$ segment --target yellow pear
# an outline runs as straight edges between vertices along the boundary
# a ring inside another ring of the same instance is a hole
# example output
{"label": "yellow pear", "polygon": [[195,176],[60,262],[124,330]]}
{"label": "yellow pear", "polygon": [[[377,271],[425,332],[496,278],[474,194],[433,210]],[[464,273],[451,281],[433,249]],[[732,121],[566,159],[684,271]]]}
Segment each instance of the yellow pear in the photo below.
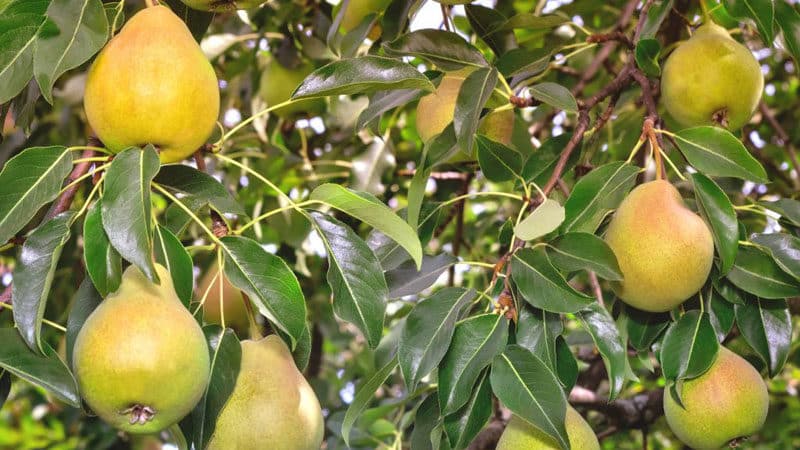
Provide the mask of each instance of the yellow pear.
{"label": "yellow pear", "polygon": [[[248,329],[249,325],[248,315],[245,300],[240,290],[232,285],[223,272],[217,276],[219,266],[215,263],[209,269],[199,283],[197,294],[200,299],[207,291],[208,294],[203,305],[204,319],[206,323],[220,324],[222,319],[220,312],[221,303],[226,326],[235,330],[239,336],[244,336]],[[222,286],[222,299],[220,299],[220,282]]]}
{"label": "yellow pear", "polygon": [[[561,450],[558,442],[554,439],[529,423],[513,415],[497,445],[496,450]],[[574,408],[568,405],[565,418],[565,425],[570,445],[573,450],[599,450],[600,448],[598,440],[591,427]]]}
{"label": "yellow pear", "polygon": [[699,27],[692,37],[678,46],[668,58],[664,65],[661,84],[663,105],[674,119],[681,125],[687,127],[718,124],[736,131],[750,120],[762,95],[764,80],[759,63],[747,48],[732,38],[724,28],[712,23]]}
{"label": "yellow pear", "polygon": [[116,153],[128,147],[152,144],[159,149],[162,163],[182,161],[204,144],[214,130],[219,111],[220,98],[216,74],[183,21],[165,6],[153,6],[136,13],[99,53],[88,73],[84,98],[84,106],[88,121],[94,131],[108,149]]}
{"label": "yellow pear", "polygon": [[731,440],[749,436],[759,431],[765,423],[769,407],[769,397],[767,387],[760,374],[746,360],[722,346],[716,360],[704,375],[682,382],[681,397],[684,409],[673,399],[668,389],[664,391],[664,409],[667,422],[674,433],[681,441],[695,449],[717,449],[727,445]]}
{"label": "yellow pear", "polygon": [[191,8],[198,10],[216,12],[223,12],[254,8],[265,2],[266,4],[266,0],[181,0],[183,3]]}
{"label": "yellow pear", "polygon": [[[292,69],[285,67],[274,58],[270,58],[261,75],[259,93],[268,106],[272,106],[288,101],[294,91],[301,83],[315,68],[311,62],[304,61],[296,68]],[[317,115],[324,111],[325,103],[323,99],[315,98],[300,101],[273,111],[279,117],[287,119],[297,115],[304,114],[311,116]]]}
{"label": "yellow pear", "polygon": [[135,266],[128,267],[123,274],[119,289],[104,300],[86,320],[76,339],[73,355],[73,366],[82,396],[94,412],[111,425],[121,430],[138,434],[155,433],[172,425],[189,413],[204,393],[210,374],[209,351],[203,331],[176,295],[169,273],[159,264],[156,268],[162,285],[155,285]]}
{"label": "yellow pear", "polygon": [[249,340],[241,342],[242,352],[241,365],[234,389],[219,415],[211,440],[206,450],[259,450],[263,449],[278,450],[318,450],[323,440],[324,425],[320,404],[313,390],[295,365],[289,350],[282,340],[274,334],[258,341]]}
{"label": "yellow pear", "polygon": [[652,312],[664,312],[673,309],[698,291],[708,278],[713,262],[714,245],[711,233],[705,222],[695,213],[686,207],[677,189],[667,181],[657,180],[637,186],[620,205],[610,223],[605,236],[606,241],[615,254],[624,278],[622,282],[615,282],[612,286],[617,294],[625,303],[642,310]]}

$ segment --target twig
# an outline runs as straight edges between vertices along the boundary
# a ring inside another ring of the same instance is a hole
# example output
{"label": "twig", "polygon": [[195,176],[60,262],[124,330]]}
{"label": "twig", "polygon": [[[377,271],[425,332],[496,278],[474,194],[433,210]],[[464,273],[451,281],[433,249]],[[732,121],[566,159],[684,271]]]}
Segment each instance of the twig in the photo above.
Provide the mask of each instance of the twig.
{"label": "twig", "polygon": [[[456,204],[456,228],[452,244],[453,248],[453,256],[458,257],[460,253],[461,244],[463,239],[464,225],[465,205],[466,199],[463,199]],[[465,195],[468,193],[470,184],[472,180],[472,171],[463,180],[462,188],[459,195]],[[448,271],[448,285],[452,287],[455,281],[455,265],[451,265]]]}

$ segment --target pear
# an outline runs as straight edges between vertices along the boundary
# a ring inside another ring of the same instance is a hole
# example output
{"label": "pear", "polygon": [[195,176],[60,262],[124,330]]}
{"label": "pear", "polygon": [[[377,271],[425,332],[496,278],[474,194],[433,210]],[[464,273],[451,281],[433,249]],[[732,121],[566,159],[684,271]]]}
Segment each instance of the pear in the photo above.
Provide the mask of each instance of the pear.
{"label": "pear", "polygon": [[[249,326],[248,314],[244,298],[240,290],[232,285],[223,272],[215,278],[220,268],[215,262],[200,281],[197,291],[198,298],[202,298],[208,290],[208,294],[203,305],[204,319],[206,323],[220,324],[222,319],[220,308],[221,303],[226,326],[235,330],[240,336],[244,336]],[[220,299],[220,282],[222,286],[222,303]]]}
{"label": "pear", "polygon": [[[557,441],[537,428],[520,418],[512,416],[497,445],[496,450],[561,450]],[[591,427],[575,409],[568,405],[565,418],[565,425],[570,445],[573,450],[600,450],[599,442]]]}
{"label": "pear", "polygon": [[242,352],[241,365],[234,389],[221,412],[207,450],[259,450],[263,449],[278,450],[318,450],[323,440],[324,424],[319,402],[311,387],[296,367],[289,349],[277,335],[271,335],[259,341],[248,340],[241,343]]}
{"label": "pear", "polygon": [[738,130],[750,120],[762,95],[764,79],[758,62],[747,48],[732,38],[725,29],[713,23],[709,23],[698,28],[692,37],[678,46],[669,57],[664,65],[661,84],[663,105],[673,118],[682,126],[720,125],[731,130]]}
{"label": "pear", "polygon": [[197,10],[215,12],[224,12],[233,11],[241,9],[247,9],[254,8],[267,1],[265,0],[180,0],[186,5]]}
{"label": "pear", "polygon": [[214,129],[219,112],[219,92],[216,74],[183,21],[165,6],[154,6],[142,10],[133,16],[99,53],[88,73],[84,98],[84,106],[89,124],[106,147],[115,153],[129,147],[152,144],[158,148],[162,163],[178,162],[195,152],[208,138]]}
{"label": "pear", "polygon": [[714,245],[711,233],[705,222],[695,213],[686,207],[678,191],[668,181],[657,180],[635,187],[620,205],[609,225],[604,239],[616,255],[624,280],[612,284],[612,288],[625,303],[642,310],[652,312],[664,312],[673,309],[698,291],[708,278],[713,262]]}
{"label": "pear", "polygon": [[131,433],[144,434],[158,432],[177,422],[192,410],[203,394],[208,383],[210,374],[209,350],[202,330],[176,294],[169,274],[163,266],[155,265],[162,285],[155,285],[135,266],[128,267],[123,274],[119,289],[104,300],[86,320],[76,339],[73,355],[73,365],[82,397],[96,414],[114,427]]}
{"label": "pear", "polygon": [[696,378],[682,382],[681,397],[683,408],[673,399],[668,389],[664,391],[664,410],[668,425],[680,440],[693,448],[700,450],[721,448],[736,439],[749,436],[760,430],[765,422],[769,407],[769,397],[767,387],[761,376],[747,361],[724,347],[720,348],[717,358],[707,372]]}
{"label": "pear", "polygon": [[[290,99],[292,93],[315,68],[311,62],[305,61],[294,69],[285,67],[275,58],[271,58],[266,65],[260,79],[259,94],[269,107],[285,102]],[[316,98],[300,101],[273,111],[279,117],[286,119],[302,114],[312,116],[322,113],[325,107],[324,99]]]}
{"label": "pear", "polygon": [[[365,18],[368,14],[382,14],[392,1],[388,0],[350,0],[341,20],[340,28],[344,33],[348,33],[357,27]],[[368,37],[373,41],[380,37],[382,30],[380,24],[376,23],[370,31]],[[334,15],[338,14],[338,11],[342,4],[341,1],[334,9]]]}
{"label": "pear", "polygon": [[[422,140],[426,142],[442,132],[453,120],[457,98],[462,85],[469,73],[469,69],[462,70],[445,74],[434,92],[420,98],[417,108],[416,117],[417,132]],[[509,109],[489,113],[482,121],[478,130],[478,134],[483,134],[495,141],[510,145],[513,133],[514,117],[514,111]]]}

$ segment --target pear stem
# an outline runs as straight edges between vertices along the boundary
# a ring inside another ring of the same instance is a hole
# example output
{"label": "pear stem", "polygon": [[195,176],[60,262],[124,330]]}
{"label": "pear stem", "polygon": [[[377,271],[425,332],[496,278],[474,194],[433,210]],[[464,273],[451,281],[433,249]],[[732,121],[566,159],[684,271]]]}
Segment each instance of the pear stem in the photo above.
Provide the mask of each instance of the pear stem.
{"label": "pear stem", "polygon": [[703,24],[707,24],[712,22],[709,10],[705,0],[700,0],[700,4],[702,12],[703,20]]}

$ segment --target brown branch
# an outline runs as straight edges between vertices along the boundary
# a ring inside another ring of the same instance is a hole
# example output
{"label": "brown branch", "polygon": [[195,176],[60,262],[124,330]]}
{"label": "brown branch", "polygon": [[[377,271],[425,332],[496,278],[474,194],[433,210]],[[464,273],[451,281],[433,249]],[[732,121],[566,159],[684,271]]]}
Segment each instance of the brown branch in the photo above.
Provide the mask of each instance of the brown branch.
{"label": "brown branch", "polygon": [[759,104],[759,109],[762,115],[767,121],[773,129],[779,140],[778,144],[784,147],[789,155],[789,159],[798,177],[793,180],[794,187],[800,189],[800,160],[792,144],[791,138],[789,135],[763,100]]}
{"label": "brown branch", "polygon": [[[466,199],[463,199],[456,204],[456,228],[452,244],[453,248],[453,255],[458,259],[463,238],[464,226],[465,205]],[[459,195],[464,195],[468,193],[470,184],[472,180],[472,173],[469,173],[464,179]],[[452,264],[448,270],[448,286],[453,286],[455,281],[455,266]]]}
{"label": "brown branch", "polygon": [[634,49],[634,44],[626,34],[618,30],[607,33],[597,34],[587,37],[586,42],[589,43],[604,43],[614,41],[621,43],[630,49]]}

